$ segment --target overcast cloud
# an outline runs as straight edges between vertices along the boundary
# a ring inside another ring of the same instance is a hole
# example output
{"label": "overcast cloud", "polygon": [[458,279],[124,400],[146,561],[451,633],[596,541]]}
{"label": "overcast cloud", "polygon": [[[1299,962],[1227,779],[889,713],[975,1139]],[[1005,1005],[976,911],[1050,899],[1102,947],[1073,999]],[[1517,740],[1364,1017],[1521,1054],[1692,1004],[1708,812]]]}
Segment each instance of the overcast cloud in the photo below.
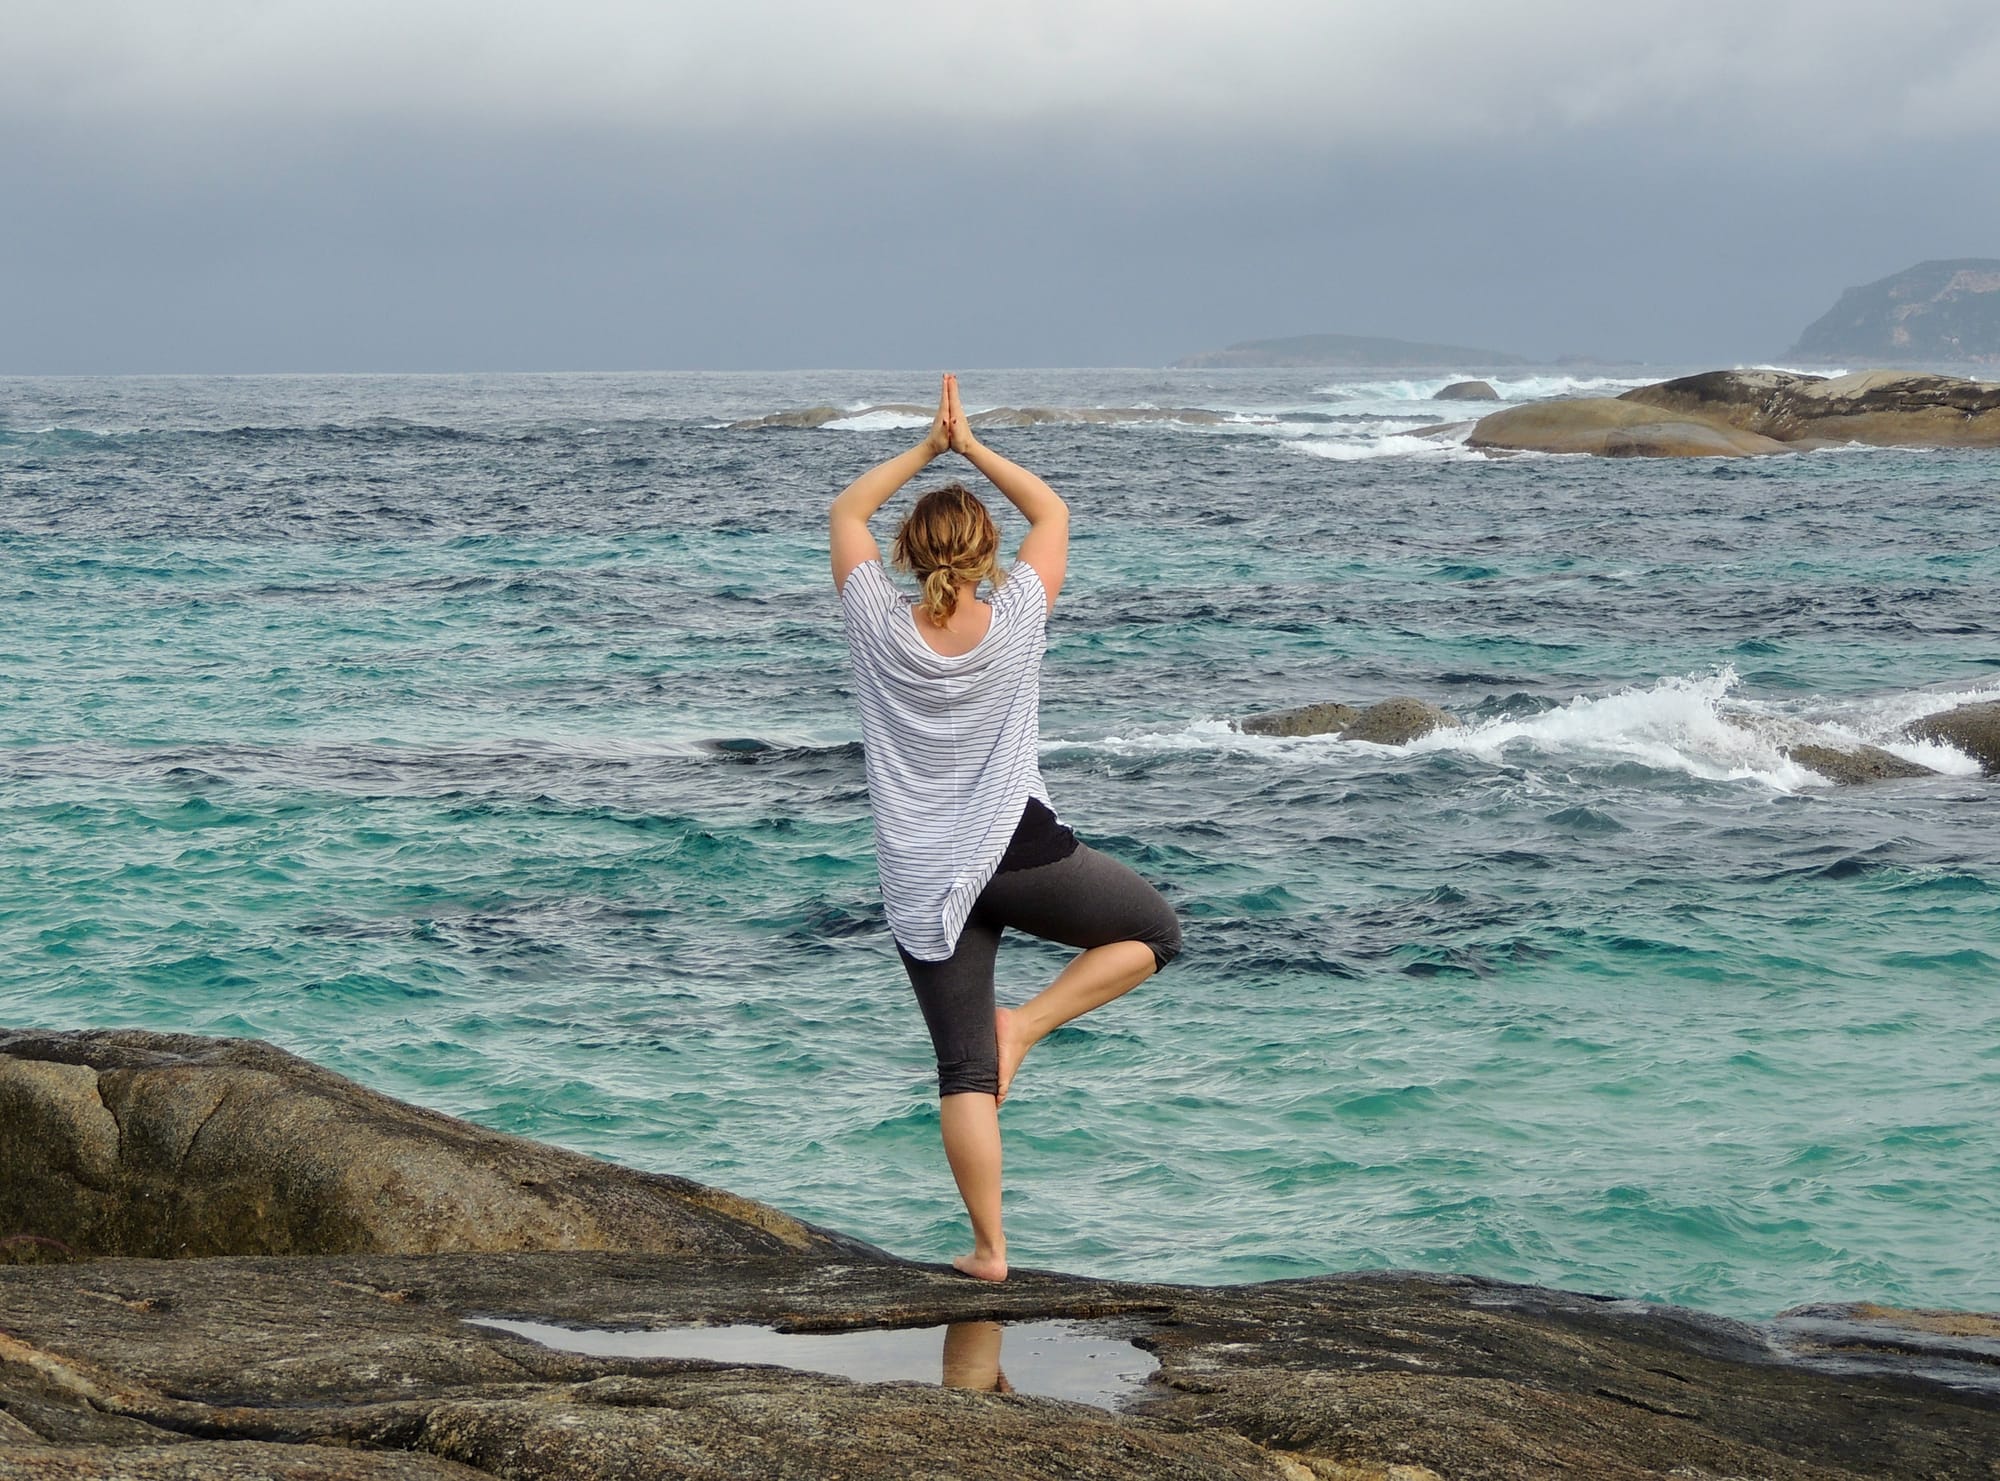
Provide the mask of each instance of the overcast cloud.
{"label": "overcast cloud", "polygon": [[1934,256],[2000,255],[2000,7],[1987,0],[1934,0],[1897,14],[1840,0],[1637,7],[1530,0],[1508,4],[1019,0],[1017,4],[568,2],[0,3],[0,271],[0,371],[734,367],[1153,363],[1233,338],[1330,330],[1450,339],[1540,355],[1572,352],[1701,363],[1777,355],[1841,288]]}

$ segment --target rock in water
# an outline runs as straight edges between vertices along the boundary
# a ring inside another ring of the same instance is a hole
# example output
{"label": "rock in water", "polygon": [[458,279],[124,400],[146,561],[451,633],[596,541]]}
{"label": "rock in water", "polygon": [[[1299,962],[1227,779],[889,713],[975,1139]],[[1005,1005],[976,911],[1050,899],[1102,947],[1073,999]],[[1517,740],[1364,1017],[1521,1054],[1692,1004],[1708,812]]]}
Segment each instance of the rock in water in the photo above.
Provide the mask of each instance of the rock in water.
{"label": "rock in water", "polygon": [[1830,311],[1805,329],[1787,358],[1815,362],[2000,362],[2000,259],[1957,259],[1925,262],[1873,283],[1847,290]]}
{"label": "rock in water", "polygon": [[1472,448],[1626,457],[1702,456],[1734,457],[1787,451],[1780,442],[1699,414],[1671,412],[1614,398],[1579,398],[1536,402],[1499,411],[1479,420],[1466,442]]}
{"label": "rock in water", "polygon": [[1363,711],[1355,721],[1341,732],[1341,739],[1388,745],[1404,744],[1439,729],[1456,727],[1459,721],[1435,705],[1410,697],[1396,697],[1378,703]]}
{"label": "rock in water", "polygon": [[1829,378],[1774,371],[1715,371],[1627,391],[1619,400],[1718,423],[1784,443],[1812,440],[1890,446],[2000,446],[2000,385],[1940,375],[1880,370]]}
{"label": "rock in water", "polygon": [[1254,715],[1232,724],[1242,732],[1287,737],[1307,736],[1340,732],[1359,718],[1361,712],[1354,707],[1336,702],[1323,702],[1287,710]]}
{"label": "rock in water", "polygon": [[1485,380],[1471,380],[1451,383],[1436,392],[1432,399],[1443,401],[1497,401],[1501,399],[1493,386]]}
{"label": "rock in water", "polygon": [[1837,784],[1855,784],[1874,781],[1938,775],[1933,769],[1868,744],[1846,747],[1807,743],[1784,747],[1784,754],[1796,763]]}
{"label": "rock in water", "polygon": [[2000,775],[2000,702],[1982,702],[1923,717],[1908,725],[1907,733],[1916,739],[1943,742],[1976,759],[1989,775]]}
{"label": "rock in water", "polygon": [[182,1257],[248,1254],[337,1254],[571,1249],[882,1259],[872,1246],[815,1228],[763,1204],[677,1177],[645,1173],[500,1133],[385,1097],[261,1041],[116,1030],[68,1033],[22,1031],[0,1035],[0,1234],[28,1234],[90,1256]]}

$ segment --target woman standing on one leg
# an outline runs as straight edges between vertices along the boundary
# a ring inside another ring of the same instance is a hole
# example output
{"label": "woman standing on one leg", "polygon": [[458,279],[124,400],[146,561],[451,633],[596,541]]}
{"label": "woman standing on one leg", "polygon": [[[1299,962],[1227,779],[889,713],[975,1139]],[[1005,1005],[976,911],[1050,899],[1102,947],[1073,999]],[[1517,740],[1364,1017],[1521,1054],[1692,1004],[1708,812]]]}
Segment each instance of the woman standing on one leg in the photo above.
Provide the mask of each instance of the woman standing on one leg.
{"label": "woman standing on one leg", "polygon": [[[886,915],[936,1048],[945,1152],[972,1222],[975,1249],[952,1263],[968,1276],[1001,1281],[1008,1271],[1001,1215],[1001,1144],[997,1110],[1024,1055],[1049,1031],[1129,990],[1172,960],[1181,944],[1172,907],[1130,869],[1080,842],[1057,817],[1038,770],[1038,680],[1047,622],[1066,572],[1069,510],[1043,480],[980,444],[965,421],[954,376],[945,376],[934,424],[922,443],[857,478],[830,506],[830,546],[862,716],[866,766]],[[997,562],[998,530],[978,497],[955,483],[922,495],[894,538],[894,560],[922,583],[914,604],[891,585],[867,522],[902,487],[946,450],[965,456],[1027,518],[1030,528],[1014,564],[1003,574]],[[1016,1010],[995,1009],[994,965],[1001,934],[1009,927],[1082,949],[1046,989]]]}

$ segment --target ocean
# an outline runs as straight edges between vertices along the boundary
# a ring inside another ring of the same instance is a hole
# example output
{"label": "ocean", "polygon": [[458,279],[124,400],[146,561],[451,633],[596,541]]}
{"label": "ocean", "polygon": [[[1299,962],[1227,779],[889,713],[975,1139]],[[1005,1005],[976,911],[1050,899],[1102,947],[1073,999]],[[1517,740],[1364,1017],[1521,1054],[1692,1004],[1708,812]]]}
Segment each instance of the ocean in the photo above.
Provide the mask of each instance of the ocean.
{"label": "ocean", "polygon": [[[1003,1111],[1013,1263],[1134,1279],[1241,1281],[1383,1266],[1452,1270],[1764,1316],[1809,1300],[2000,1308],[2000,786],[1955,752],[1897,739],[1913,716],[2000,694],[2000,453],[1850,449],[1748,461],[1489,460],[1409,431],[1478,412],[1427,399],[1453,374],[1286,371],[961,371],[967,406],[1154,409],[1141,416],[993,430],[985,440],[1047,476],[1073,507],[1074,548],[1044,672],[1043,773],[1065,819],[1158,884],[1183,916],[1188,949],[1164,974],[1037,1048]],[[257,1035],[388,1093],[507,1131],[723,1186],[921,1259],[966,1249],[965,1221],[937,1143],[933,1063],[877,897],[862,760],[825,548],[824,507],[847,479],[916,439],[923,418],[863,408],[932,394],[933,373],[0,379],[0,1024]],[[1230,720],[1275,707],[1406,694],[1442,703],[1465,723],[1403,747],[1243,735]],[[1936,778],[1835,788],[1783,756],[1772,728],[1808,722],[1933,764]],[[1637,385],[1667,371],[1492,372],[1508,400]],[[1002,1000],[1036,991],[1063,954],[1017,937],[1001,953]],[[844,411],[818,427],[730,430],[728,422],[822,404]]]}

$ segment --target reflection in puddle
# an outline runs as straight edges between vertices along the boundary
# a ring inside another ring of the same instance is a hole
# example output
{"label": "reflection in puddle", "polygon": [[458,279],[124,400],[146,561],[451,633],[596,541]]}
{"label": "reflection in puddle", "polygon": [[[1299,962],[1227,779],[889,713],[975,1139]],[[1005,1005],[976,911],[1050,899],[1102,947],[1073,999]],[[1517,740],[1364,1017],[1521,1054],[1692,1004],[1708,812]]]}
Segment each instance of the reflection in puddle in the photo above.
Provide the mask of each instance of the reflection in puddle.
{"label": "reflection in puddle", "polygon": [[516,1334],[552,1348],[595,1356],[656,1357],[777,1365],[869,1382],[913,1380],[987,1391],[1030,1393],[1110,1407],[1139,1390],[1158,1365],[1157,1360],[1101,1324],[1065,1321],[1011,1322],[973,1321],[926,1327],[793,1335],[757,1325],[688,1326],[648,1330],[580,1330],[527,1321],[477,1317],[472,1324]]}

